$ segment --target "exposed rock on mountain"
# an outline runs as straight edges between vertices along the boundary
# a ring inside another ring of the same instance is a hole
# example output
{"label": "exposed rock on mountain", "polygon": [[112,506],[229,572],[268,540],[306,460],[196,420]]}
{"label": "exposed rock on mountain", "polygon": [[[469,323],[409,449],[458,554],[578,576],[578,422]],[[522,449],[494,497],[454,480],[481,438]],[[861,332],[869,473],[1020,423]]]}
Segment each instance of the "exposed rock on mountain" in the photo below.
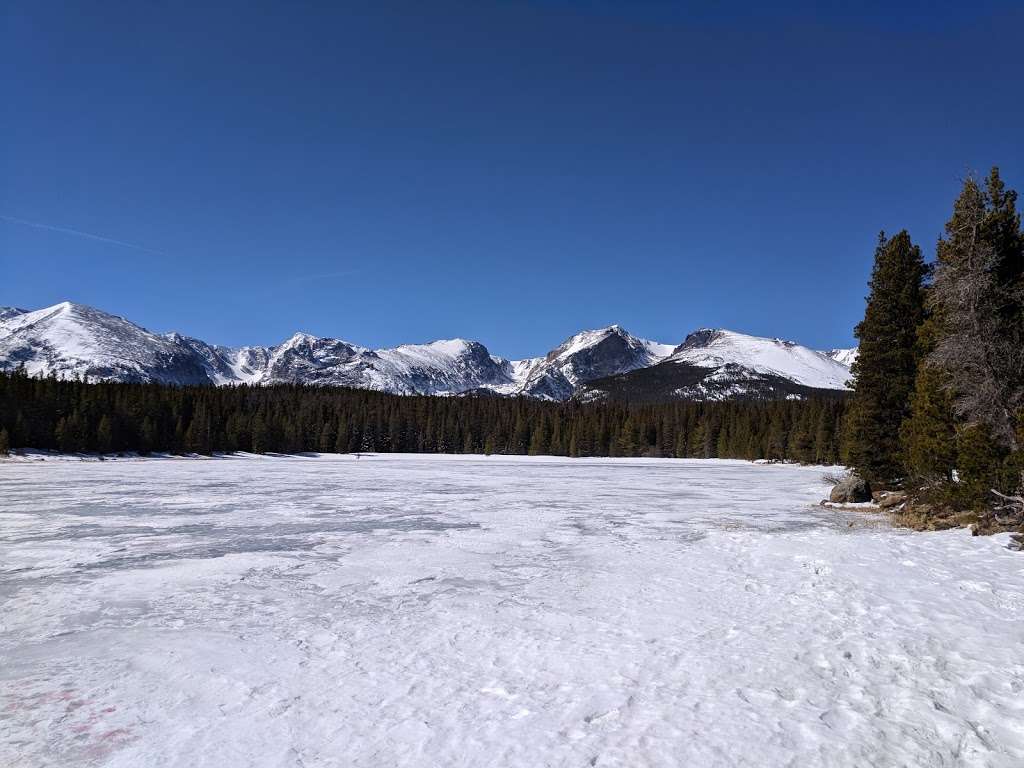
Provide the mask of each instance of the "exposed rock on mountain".
{"label": "exposed rock on mountain", "polygon": [[636,337],[615,325],[574,335],[542,357],[510,361],[493,355],[479,342],[457,339],[374,350],[340,340],[299,333],[277,346],[225,347],[175,333],[157,335],[125,319],[82,305],[67,302],[36,311],[0,307],[0,370],[24,366],[29,373],[117,381],[215,385],[297,383],[363,388],[400,394],[459,394],[488,392],[503,395],[522,395],[551,400],[620,398],[634,400],[759,398],[800,397],[819,390],[842,390],[850,373],[842,361],[856,350],[833,350],[825,354],[780,339],[764,339],[722,330],[697,330],[676,348]]}
{"label": "exposed rock on mountain", "polygon": [[564,342],[544,357],[534,359],[519,372],[520,391],[531,396],[555,400],[564,400],[572,396],[580,384],[596,379],[627,372],[653,365],[671,353],[673,347],[634,337],[616,324],[607,328],[579,333]]}
{"label": "exposed rock on mountain", "polygon": [[701,329],[691,334],[670,355],[655,365],[617,376],[591,381],[580,387],[575,396],[585,401],[612,399],[636,401],[759,399],[771,399],[803,397],[824,390],[844,390],[850,375],[848,367],[822,353],[786,340],[756,337],[720,329]]}

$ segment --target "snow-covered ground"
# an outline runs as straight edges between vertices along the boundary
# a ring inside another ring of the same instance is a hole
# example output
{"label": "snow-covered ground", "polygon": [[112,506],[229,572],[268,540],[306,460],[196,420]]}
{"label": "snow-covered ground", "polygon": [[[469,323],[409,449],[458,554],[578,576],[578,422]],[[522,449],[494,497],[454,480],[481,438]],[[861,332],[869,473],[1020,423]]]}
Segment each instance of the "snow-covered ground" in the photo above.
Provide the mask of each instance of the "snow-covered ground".
{"label": "snow-covered ground", "polygon": [[973,538],[963,531],[923,534],[891,530],[869,515],[814,506],[826,490],[820,469],[723,461],[597,460],[414,456],[0,463],[0,765],[9,766],[549,766],[1024,766],[1024,555],[1006,549],[1007,537]]}

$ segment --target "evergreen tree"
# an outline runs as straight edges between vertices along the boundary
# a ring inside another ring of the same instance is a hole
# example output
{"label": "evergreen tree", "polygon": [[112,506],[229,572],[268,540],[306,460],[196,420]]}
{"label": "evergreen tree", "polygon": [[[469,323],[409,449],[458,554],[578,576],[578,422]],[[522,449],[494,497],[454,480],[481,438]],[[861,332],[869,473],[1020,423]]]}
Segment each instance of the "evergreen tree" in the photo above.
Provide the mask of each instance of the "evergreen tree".
{"label": "evergreen tree", "polygon": [[[151,417],[147,415],[143,418],[139,433],[139,439],[137,445],[139,453],[146,454],[152,451],[158,442],[155,425]],[[230,450],[238,450],[236,448]]]}
{"label": "evergreen tree", "polygon": [[631,412],[619,430],[615,443],[615,449],[612,455],[626,457],[635,456],[637,452],[637,432],[636,423]]}
{"label": "evergreen tree", "polygon": [[110,453],[113,449],[114,439],[112,423],[109,415],[105,414],[100,418],[96,433],[96,439],[95,443],[96,449],[99,453]]}
{"label": "evergreen tree", "polygon": [[9,452],[10,446],[9,431],[5,428],[0,428],[0,456],[7,456]]}
{"label": "evergreen tree", "polygon": [[901,430],[901,443],[904,462],[916,485],[931,488],[952,482],[957,450],[953,406],[947,378],[941,369],[926,360],[934,347],[939,324],[934,316],[930,316],[920,327],[918,337],[920,362],[910,403],[911,415],[903,424]]}
{"label": "evergreen tree", "polygon": [[768,423],[767,440],[766,458],[776,461],[786,459],[787,433],[781,412],[775,412]]}
{"label": "evergreen tree", "polygon": [[1020,264],[1024,250],[1024,235],[1020,230],[1020,217],[1015,208],[1016,193],[1006,191],[995,168],[984,191],[972,177],[966,180],[938,249],[935,287],[932,296],[942,327],[931,359],[949,374],[957,412],[968,423],[986,424],[993,438],[1009,449],[1016,449],[1016,412],[1024,406],[1024,347],[1021,333],[1024,321],[1020,288]]}
{"label": "evergreen tree", "polygon": [[855,390],[849,414],[847,451],[849,462],[862,477],[873,483],[888,483],[903,477],[906,471],[902,459],[900,441],[901,424],[908,417],[910,396],[913,391],[917,368],[916,338],[924,313],[924,280],[928,272],[919,249],[904,230],[891,238],[886,239],[884,233],[879,235],[864,319],[856,327],[855,334],[859,341],[859,356],[852,368]]}
{"label": "evergreen tree", "polygon": [[251,449],[254,453],[261,454],[273,450],[270,444],[270,432],[264,419],[261,415],[257,415],[253,420],[251,430]]}
{"label": "evergreen tree", "polygon": [[1004,487],[1007,482],[1008,451],[993,439],[988,427],[981,424],[960,427],[956,442],[958,482],[952,489],[953,500],[959,507],[972,508],[983,507],[990,499],[991,489]]}
{"label": "evergreen tree", "polygon": [[528,451],[529,455],[544,455],[548,454],[550,446],[549,425],[546,419],[542,419],[537,428],[532,432]]}

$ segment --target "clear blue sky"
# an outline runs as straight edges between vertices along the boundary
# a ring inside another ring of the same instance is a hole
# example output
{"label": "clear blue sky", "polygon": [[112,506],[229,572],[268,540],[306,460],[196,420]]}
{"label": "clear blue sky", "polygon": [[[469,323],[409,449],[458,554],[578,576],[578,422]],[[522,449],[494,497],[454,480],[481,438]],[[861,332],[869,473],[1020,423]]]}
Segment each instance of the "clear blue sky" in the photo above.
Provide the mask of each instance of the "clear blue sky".
{"label": "clear blue sky", "polygon": [[906,227],[930,255],[964,173],[999,164],[1010,186],[1024,190],[1024,109],[1020,3],[822,3],[520,2],[212,3],[56,3],[12,0],[1,9],[0,303],[35,308],[66,299],[97,305],[159,331],[175,330],[227,344],[279,342],[298,329],[376,346],[454,336],[481,339],[495,354],[538,355],[578,329],[618,323],[640,335],[675,343],[697,326],[720,326],[827,347],[849,344],[861,311],[876,232]]}

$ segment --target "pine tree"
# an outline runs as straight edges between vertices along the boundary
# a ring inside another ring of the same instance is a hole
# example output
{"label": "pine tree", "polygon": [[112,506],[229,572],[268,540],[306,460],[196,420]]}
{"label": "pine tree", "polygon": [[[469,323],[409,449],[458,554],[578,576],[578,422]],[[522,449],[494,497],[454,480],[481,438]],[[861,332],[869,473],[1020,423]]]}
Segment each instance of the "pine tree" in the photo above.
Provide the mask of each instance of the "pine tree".
{"label": "pine tree", "polygon": [[776,461],[784,459],[786,455],[787,437],[787,433],[780,413],[776,412],[772,416],[769,422],[767,436],[767,445],[766,458]]}
{"label": "pine tree", "polygon": [[987,425],[991,437],[1008,450],[1017,450],[1016,415],[1024,405],[1024,304],[1019,293],[1020,263],[1024,256],[1024,235],[1020,230],[1020,218],[1015,209],[1016,194],[1004,189],[996,168],[992,171],[984,191],[973,177],[966,180],[938,249],[935,281],[930,298],[942,326],[930,360],[948,374],[956,412],[966,423]]}
{"label": "pine tree", "polygon": [[815,463],[829,465],[836,463],[838,459],[834,445],[834,424],[830,412],[823,408],[819,414],[815,432],[814,445],[815,454],[814,459]]}
{"label": "pine tree", "polygon": [[548,455],[550,447],[549,425],[547,419],[542,419],[540,424],[532,432],[528,451],[529,455],[535,456],[540,455]]}
{"label": "pine tree", "polygon": [[336,437],[333,449],[335,453],[345,453],[349,452],[350,437],[347,420],[344,421],[339,418],[336,429]]}
{"label": "pine tree", "polygon": [[511,448],[511,453],[515,455],[523,455],[527,453],[530,441],[531,433],[529,424],[521,411],[517,416],[515,426],[513,433],[513,440]]}
{"label": "pine tree", "polygon": [[990,500],[991,489],[1006,486],[1007,451],[993,439],[988,427],[982,424],[963,426],[959,431],[956,442],[958,482],[953,489],[954,500],[959,507],[972,508],[984,507]]}
{"label": "pine tree", "polygon": [[155,426],[152,419],[147,414],[143,419],[139,434],[138,451],[143,454],[147,454],[152,451],[157,444],[158,440]]}
{"label": "pine tree", "polygon": [[628,457],[636,455],[637,451],[637,427],[632,412],[626,419],[620,429],[615,442],[614,451],[613,455],[618,456]]}
{"label": "pine tree", "polygon": [[10,442],[8,430],[5,428],[0,428],[0,456],[6,456],[9,454],[10,446]]}
{"label": "pine tree", "polygon": [[324,421],[318,437],[317,445],[319,452],[328,453],[334,451],[336,443],[336,432],[333,420],[329,419]]}
{"label": "pine tree", "polygon": [[926,360],[934,348],[939,325],[933,314],[920,327],[918,337],[920,362],[910,403],[911,415],[901,426],[901,443],[904,462],[916,485],[924,487],[934,487],[952,482],[957,450],[953,406],[948,380],[941,369]]}
{"label": "pine tree", "polygon": [[924,280],[928,272],[919,249],[905,230],[887,240],[882,232],[879,237],[864,318],[854,331],[859,341],[859,356],[852,368],[855,390],[849,414],[847,451],[849,462],[868,483],[888,483],[903,477],[906,471],[902,459],[900,441],[900,427],[909,414],[909,402],[917,371],[916,336],[924,315]]}
{"label": "pine tree", "polygon": [[271,450],[269,430],[266,421],[261,415],[257,415],[252,421],[251,434],[251,450],[255,453],[260,454],[265,453]]}
{"label": "pine tree", "polygon": [[[1024,491],[1024,472],[1008,473],[1005,467],[1022,465],[1020,436],[1024,411],[1024,234],[1016,207],[1016,192],[1006,190],[995,167],[983,187],[973,178],[966,179],[938,248],[935,280],[929,299],[939,323],[937,339],[928,361],[943,372],[958,421],[962,424],[957,451],[958,468],[974,467],[968,474],[981,478],[977,483],[963,482],[960,495],[975,507],[984,503],[988,491],[981,486],[992,481],[991,489],[1014,492]],[[1024,503],[1019,512],[1024,517]]]}
{"label": "pine tree", "polygon": [[103,454],[112,452],[114,440],[112,423],[109,415],[104,414],[100,419],[97,429],[96,436],[96,448],[99,453]]}

